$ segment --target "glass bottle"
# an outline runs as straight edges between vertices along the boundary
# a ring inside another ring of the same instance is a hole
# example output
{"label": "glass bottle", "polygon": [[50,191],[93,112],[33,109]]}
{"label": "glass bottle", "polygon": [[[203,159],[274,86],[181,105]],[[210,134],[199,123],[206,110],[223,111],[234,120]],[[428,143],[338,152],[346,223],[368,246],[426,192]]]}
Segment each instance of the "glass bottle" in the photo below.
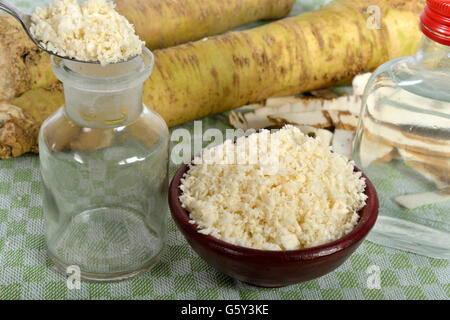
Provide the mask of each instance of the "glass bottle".
{"label": "glass bottle", "polygon": [[128,61],[104,66],[92,63],[83,63],[52,57],[53,72],[64,84],[65,104],[43,123],[39,137],[40,161],[44,198],[45,232],[49,255],[59,269],[66,274],[68,266],[80,269],[82,278],[97,281],[120,280],[134,276],[146,270],[158,261],[166,241],[168,173],[168,129],[163,119],[142,103],[143,82],[150,76],[153,66],[153,54],[145,47],[142,54]]}
{"label": "glass bottle", "polygon": [[367,239],[381,244],[437,258],[450,258],[450,0],[429,0],[421,17],[421,28],[424,34],[417,55],[396,59],[381,66],[374,72],[365,89],[358,128],[354,144],[353,159],[375,185],[380,199],[380,219]]}

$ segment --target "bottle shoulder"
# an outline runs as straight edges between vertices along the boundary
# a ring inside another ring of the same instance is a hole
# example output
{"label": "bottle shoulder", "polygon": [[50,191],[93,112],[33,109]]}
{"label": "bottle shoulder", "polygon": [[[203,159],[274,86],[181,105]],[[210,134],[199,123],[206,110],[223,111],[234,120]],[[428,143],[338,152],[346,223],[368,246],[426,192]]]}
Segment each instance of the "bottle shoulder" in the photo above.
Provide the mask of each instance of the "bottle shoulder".
{"label": "bottle shoulder", "polygon": [[430,99],[439,100],[445,102],[450,102],[450,70],[438,66],[433,68],[429,68],[423,65],[423,61],[418,61],[417,56],[409,56],[392,60],[380,66],[373,74],[368,84],[368,88],[375,86],[380,87],[385,86],[396,87],[400,90],[405,90],[415,95]]}
{"label": "bottle shoulder", "polygon": [[144,154],[153,149],[155,145],[160,144],[167,145],[169,138],[169,134],[167,126],[162,118],[158,115],[144,106],[143,111],[137,119],[124,125],[113,126],[108,126],[104,128],[92,128],[83,126],[76,123],[69,118],[66,113],[63,106],[53,114],[42,124],[39,136],[39,143],[44,146],[50,152],[78,152],[91,153],[117,146],[135,145]]}
{"label": "bottle shoulder", "polygon": [[439,144],[435,141],[445,141],[449,138],[450,118],[450,100],[448,87],[449,83],[438,83],[445,80],[429,70],[423,73],[412,56],[391,61],[383,65],[373,73],[365,90],[363,97],[359,128],[365,130],[382,141],[396,140],[400,148],[416,148],[418,144]]}

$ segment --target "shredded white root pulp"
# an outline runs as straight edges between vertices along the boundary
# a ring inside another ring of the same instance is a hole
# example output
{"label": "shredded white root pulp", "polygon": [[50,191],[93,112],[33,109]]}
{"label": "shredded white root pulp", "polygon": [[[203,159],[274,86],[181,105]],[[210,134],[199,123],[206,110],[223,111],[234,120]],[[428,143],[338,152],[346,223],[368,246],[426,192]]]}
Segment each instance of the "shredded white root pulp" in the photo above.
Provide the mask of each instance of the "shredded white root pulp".
{"label": "shredded white root pulp", "polygon": [[99,61],[102,65],[119,62],[141,54],[143,43],[135,33],[134,26],[124,17],[115,11],[115,6],[112,1],[102,0],[90,0],[80,3],[75,0],[55,0],[49,7],[36,9],[32,16],[32,24],[30,30],[34,37],[48,50],[59,55],[83,61]]}
{"label": "shredded white root pulp", "polygon": [[359,172],[354,172],[354,164],[341,155],[331,152],[329,147],[320,140],[304,135],[301,130],[293,126],[287,126],[271,135],[271,139],[278,139],[277,147],[269,150],[277,153],[277,172],[268,172],[266,167],[257,163],[248,164],[223,164],[218,154],[226,155],[225,149],[236,154],[238,146],[243,144],[248,148],[255,143],[244,143],[250,141],[255,141],[259,135],[268,134],[267,130],[245,137],[239,138],[236,143],[227,142],[221,145],[203,151],[203,159],[213,159],[217,162],[207,162],[196,159],[183,179],[180,187],[183,193],[180,198],[182,204],[190,213],[191,222],[197,224],[201,233],[208,234],[232,244],[264,250],[287,250],[307,248],[337,240],[351,231],[359,219],[358,211],[366,204],[365,181]]}

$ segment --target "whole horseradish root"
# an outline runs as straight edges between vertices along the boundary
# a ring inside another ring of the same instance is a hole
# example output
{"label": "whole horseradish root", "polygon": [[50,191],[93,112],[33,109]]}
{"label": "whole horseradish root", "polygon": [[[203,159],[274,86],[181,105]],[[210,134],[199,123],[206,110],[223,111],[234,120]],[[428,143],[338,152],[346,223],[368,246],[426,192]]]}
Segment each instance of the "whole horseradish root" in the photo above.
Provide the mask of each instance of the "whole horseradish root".
{"label": "whole horseradish root", "polygon": [[150,49],[157,49],[169,47],[208,36],[218,34],[257,20],[282,18],[290,12],[295,0],[241,0],[237,1],[223,0],[181,0],[176,1],[170,0],[115,0],[116,10],[127,18],[135,27],[137,33]]}
{"label": "whole horseradish root", "polygon": [[[249,30],[229,33],[206,40],[155,51],[155,70],[144,86],[144,102],[159,113],[171,126],[274,96],[289,95],[325,87],[349,80],[357,74],[372,70],[388,60],[411,54],[417,50],[421,34],[418,27],[419,15],[425,5],[423,0],[337,0],[319,10],[275,22]],[[31,91],[11,102],[35,114],[43,105],[34,101],[45,101],[42,95],[51,97],[52,101],[60,100],[61,92],[42,90]],[[367,8],[373,5],[380,7],[381,29],[369,28]],[[46,103],[46,110],[59,107]]]}
{"label": "whole horseradish root", "polygon": [[[205,36],[221,33],[238,26],[262,19],[274,19],[286,16],[296,0],[241,0],[237,1],[209,0],[115,0],[116,10],[135,25],[138,36],[145,41],[148,48],[157,49],[193,40],[197,40]],[[50,66],[49,55],[40,51],[36,47],[28,38],[18,22],[9,15],[0,14],[0,100],[6,100],[11,99],[29,90],[46,86],[56,81]]]}
{"label": "whole horseradish root", "polygon": [[0,158],[3,159],[20,156],[21,154],[29,152],[38,152],[38,146],[36,140],[39,130],[39,126],[31,116],[20,108],[0,101],[0,121],[1,125],[0,134]]}
{"label": "whole horseradish root", "polygon": [[[144,102],[164,117],[170,126],[231,109],[253,102],[263,100],[269,97],[295,94],[334,85],[353,78],[357,74],[370,71],[389,60],[414,53],[417,49],[421,35],[418,27],[419,15],[425,2],[414,0],[337,0],[318,10],[268,24],[264,26],[240,32],[232,32],[204,41],[199,41],[154,52],[156,64],[153,74],[144,86]],[[381,22],[381,29],[369,28],[367,8],[372,5],[380,6]]]}

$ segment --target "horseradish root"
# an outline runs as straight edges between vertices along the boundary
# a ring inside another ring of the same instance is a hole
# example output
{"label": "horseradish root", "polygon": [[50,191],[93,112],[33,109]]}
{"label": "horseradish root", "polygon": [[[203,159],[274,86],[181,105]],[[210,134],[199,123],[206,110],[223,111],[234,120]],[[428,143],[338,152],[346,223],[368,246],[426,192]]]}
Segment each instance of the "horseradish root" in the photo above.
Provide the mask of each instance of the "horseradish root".
{"label": "horseradish root", "polygon": [[[238,1],[204,0],[115,0],[117,12],[125,17],[135,25],[138,36],[146,42],[146,46],[151,49],[157,49],[193,40],[197,40],[210,35],[221,33],[238,26],[261,19],[276,19],[287,15],[292,7],[294,0],[242,0]],[[11,16],[4,14],[0,14],[0,100],[9,100],[30,89],[45,87],[57,81],[51,70],[49,55],[39,50],[30,40],[18,22]]]}
{"label": "horseradish root", "polygon": [[16,157],[28,152],[38,152],[37,142],[37,138],[39,130],[39,126],[28,113],[17,107],[0,101],[0,159],[6,159]]}
{"label": "horseradish root", "polygon": [[[50,63],[49,55],[39,50],[33,42],[28,37],[21,26],[12,16],[0,14],[0,100],[9,100],[33,88],[37,88],[46,87],[52,84],[56,83],[57,79],[53,74]],[[37,104],[36,109],[41,108]]]}
{"label": "horseradish root", "polygon": [[[156,63],[154,72],[144,87],[144,101],[161,114],[170,114],[166,119],[169,125],[174,125],[276,96],[290,95],[331,86],[346,80],[350,81],[355,75],[372,70],[389,59],[414,53],[417,49],[421,34],[418,28],[418,17],[423,8],[423,1],[408,1],[407,6],[403,0],[337,0],[318,10],[306,13],[295,17],[283,19],[257,28],[238,32],[232,32],[205,40],[156,51],[155,56]],[[367,27],[367,17],[366,10],[369,5],[377,5],[381,8],[382,29],[371,29]]]}
{"label": "horseradish root", "polygon": [[126,17],[135,27],[137,33],[150,49],[156,49],[169,47],[208,36],[222,33],[231,29],[257,20],[282,18],[290,12],[295,0],[244,0],[234,1],[212,0],[115,0],[117,11]]}
{"label": "horseradish root", "polygon": [[[172,126],[275,96],[291,95],[326,87],[351,80],[356,74],[372,70],[388,60],[413,53],[417,49],[421,33],[418,28],[418,18],[424,4],[424,0],[413,0],[406,3],[402,0],[337,0],[318,10],[267,24],[263,26],[245,31],[231,32],[204,40],[156,51],[154,73],[144,85],[143,102],[156,111]],[[53,83],[38,66],[32,74],[42,74],[41,81],[32,81],[28,78],[15,82],[7,91],[14,94]],[[26,99],[16,99],[13,104],[38,112],[41,108],[56,109],[60,105],[37,98],[41,93],[48,94],[46,90],[30,92],[27,98],[36,97],[36,102]],[[367,27],[367,6],[379,5],[383,17],[381,29],[371,29]],[[24,75],[29,70],[25,66]]]}

